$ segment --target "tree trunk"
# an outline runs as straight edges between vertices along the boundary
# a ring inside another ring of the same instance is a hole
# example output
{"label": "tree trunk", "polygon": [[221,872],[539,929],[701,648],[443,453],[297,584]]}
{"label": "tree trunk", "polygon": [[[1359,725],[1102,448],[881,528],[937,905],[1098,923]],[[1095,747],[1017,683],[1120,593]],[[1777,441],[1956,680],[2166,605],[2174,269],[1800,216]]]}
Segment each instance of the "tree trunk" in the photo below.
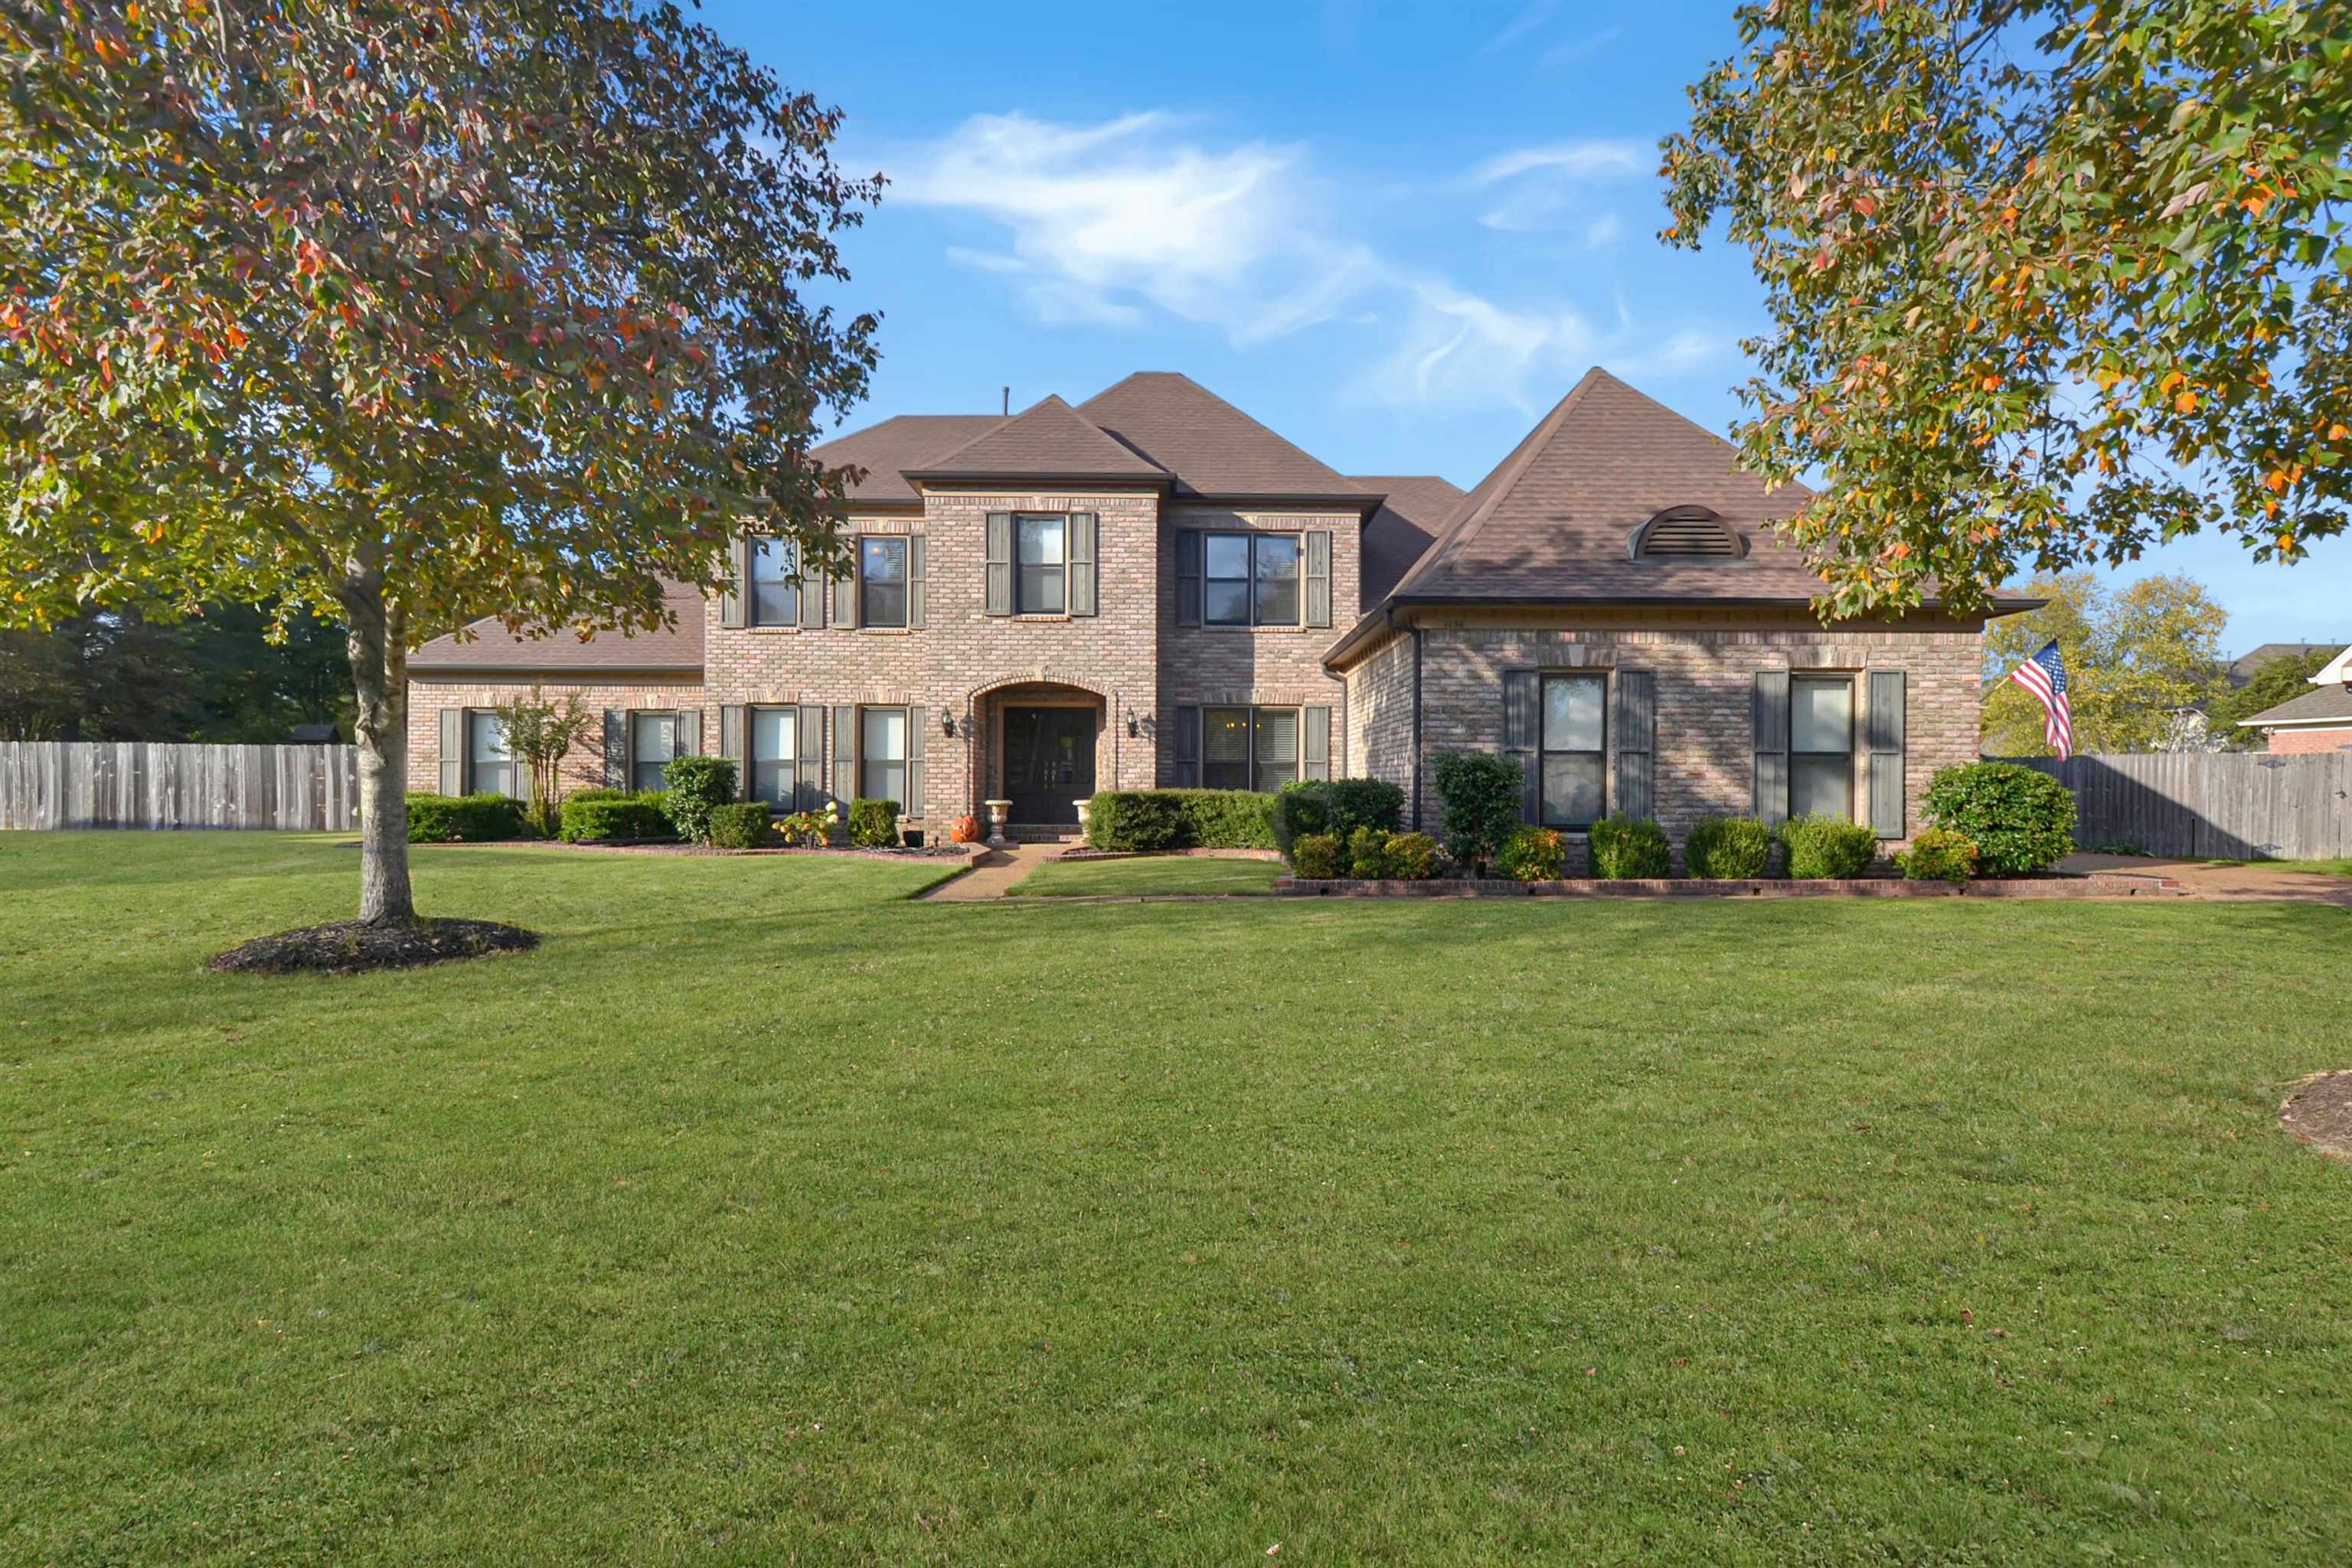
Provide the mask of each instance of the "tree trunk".
{"label": "tree trunk", "polygon": [[371,574],[348,583],[340,597],[346,611],[348,648],[357,700],[355,726],[362,838],[361,921],[377,926],[410,923],[416,919],[407,857],[407,706],[404,613],[396,603],[387,608],[381,577]]}

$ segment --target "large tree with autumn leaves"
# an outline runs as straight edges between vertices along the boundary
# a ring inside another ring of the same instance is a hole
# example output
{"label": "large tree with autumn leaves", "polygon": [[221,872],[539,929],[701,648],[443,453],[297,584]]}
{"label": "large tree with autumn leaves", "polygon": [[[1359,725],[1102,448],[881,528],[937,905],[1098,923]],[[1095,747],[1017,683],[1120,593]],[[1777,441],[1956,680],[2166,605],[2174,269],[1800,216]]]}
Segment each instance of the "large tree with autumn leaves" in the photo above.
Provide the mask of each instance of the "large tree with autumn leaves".
{"label": "large tree with autumn leaves", "polygon": [[1795,538],[1826,571],[1832,610],[1905,606],[1932,590],[1968,608],[2011,574],[2130,560],[2150,542],[2208,528],[2236,533],[2257,558],[2291,562],[2345,526],[2352,492],[2352,250],[2342,218],[2352,187],[2352,6],[2336,0],[1772,0],[1738,9],[1744,49],[1692,87],[1693,122],[1664,148],[1673,242],[1696,247],[1717,222],[1764,279],[1774,329],[1748,345],[1759,364],[1739,433],[1747,461],[1769,478],[1823,477],[1823,497],[1792,524]]}
{"label": "large tree with autumn leaves", "polygon": [[405,847],[405,652],[428,637],[493,612],[520,630],[640,629],[659,622],[664,578],[716,585],[725,537],[750,520],[803,537],[813,563],[835,550],[827,517],[845,477],[810,457],[822,423],[862,396],[873,361],[873,318],[839,319],[802,294],[845,275],[835,241],[877,191],[833,166],[838,112],[794,93],[673,4],[642,0],[0,0],[0,624],[38,624],[84,605],[239,599],[331,616],[346,626],[359,707],[364,921],[413,920]]}

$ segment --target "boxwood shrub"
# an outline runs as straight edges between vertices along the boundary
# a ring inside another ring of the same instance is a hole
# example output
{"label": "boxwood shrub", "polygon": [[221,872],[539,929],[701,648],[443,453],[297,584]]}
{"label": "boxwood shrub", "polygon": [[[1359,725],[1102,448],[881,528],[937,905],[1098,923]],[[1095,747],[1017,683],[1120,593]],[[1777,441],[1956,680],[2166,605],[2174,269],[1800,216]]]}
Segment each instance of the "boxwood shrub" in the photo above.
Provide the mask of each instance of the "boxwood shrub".
{"label": "boxwood shrub", "polygon": [[1962,834],[1945,828],[1927,828],[1915,838],[1910,851],[1895,856],[1896,864],[1907,880],[1941,879],[1961,887],[1973,877],[1979,858],[1978,847]]}
{"label": "boxwood shrub", "polygon": [[1863,875],[1875,857],[1877,846],[1874,829],[1837,816],[1797,816],[1783,822],[1779,832],[1788,851],[1788,876],[1797,879],[1854,879]]}
{"label": "boxwood shrub", "polygon": [[1094,848],[1135,852],[1195,847],[1275,848],[1274,807],[1280,795],[1247,791],[1192,789],[1098,792],[1089,802],[1087,842]]}
{"label": "boxwood shrub", "polygon": [[850,804],[848,819],[850,842],[856,847],[869,848],[890,847],[898,843],[898,819],[900,810],[900,804],[893,800],[855,799]]}
{"label": "boxwood shrub", "polygon": [[420,792],[406,796],[408,841],[414,843],[499,841],[530,837],[526,803],[504,795],[484,793],[461,797]]}
{"label": "boxwood shrub", "polygon": [[709,817],[709,843],[714,847],[727,848],[751,848],[763,847],[770,839],[771,806],[766,801],[726,804],[714,809]]}
{"label": "boxwood shrub", "polygon": [[2074,794],[2052,775],[2017,763],[1981,762],[1947,767],[1933,774],[1924,799],[1926,816],[1936,826],[1954,830],[1977,844],[1979,874],[1996,877],[2026,875],[2043,869],[2072,851],[2077,808]]}
{"label": "boxwood shrub", "polygon": [[1666,836],[1656,820],[1616,815],[1595,823],[1589,832],[1589,849],[1592,877],[1607,879],[1661,879],[1671,875],[1671,854]]}
{"label": "boxwood shrub", "polygon": [[628,793],[596,787],[573,793],[562,802],[560,837],[566,842],[582,842],[671,838],[677,835],[668,813],[667,792]]}
{"label": "boxwood shrub", "polygon": [[1752,879],[1766,877],[1770,863],[1771,832],[1760,820],[1751,817],[1706,818],[1693,827],[1685,843],[1685,866],[1690,877],[1712,879]]}
{"label": "boxwood shrub", "polygon": [[1357,879],[1378,879],[1385,874],[1387,842],[1390,837],[1388,831],[1370,826],[1359,826],[1350,832],[1345,839],[1349,875]]}
{"label": "boxwood shrub", "polygon": [[1272,815],[1276,847],[1286,852],[1293,837],[1305,833],[1328,833],[1345,841],[1359,828],[1369,827],[1386,833],[1399,829],[1405,798],[1402,788],[1386,781],[1360,778],[1298,782],[1285,786],[1276,796]]}
{"label": "boxwood shrub", "polygon": [[1290,853],[1293,873],[1301,879],[1326,879],[1340,875],[1340,842],[1336,837],[1327,834],[1303,834],[1293,840]]}
{"label": "boxwood shrub", "polygon": [[1426,834],[1411,832],[1393,835],[1387,839],[1383,851],[1383,873],[1387,878],[1410,880],[1430,879],[1438,873],[1440,857],[1439,847],[1435,839]]}
{"label": "boxwood shrub", "polygon": [[1496,858],[1495,865],[1503,877],[1523,881],[1544,881],[1559,879],[1565,873],[1567,848],[1566,837],[1556,829],[1529,825],[1520,826],[1510,835]]}

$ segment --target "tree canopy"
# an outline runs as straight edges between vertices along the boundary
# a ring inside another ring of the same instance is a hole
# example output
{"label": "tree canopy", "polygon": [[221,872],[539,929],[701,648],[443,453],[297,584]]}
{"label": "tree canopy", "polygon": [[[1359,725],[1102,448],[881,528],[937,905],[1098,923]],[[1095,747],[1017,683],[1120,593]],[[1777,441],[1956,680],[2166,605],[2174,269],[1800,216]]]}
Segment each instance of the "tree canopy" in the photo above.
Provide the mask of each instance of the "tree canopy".
{"label": "tree canopy", "polygon": [[1738,435],[1747,462],[1772,479],[1825,475],[1825,491],[1791,530],[1829,578],[1828,607],[1839,612],[1915,604],[1930,593],[1970,608],[2011,574],[2132,560],[2149,543],[2211,527],[2237,534],[2257,559],[2292,562],[2344,528],[2352,494],[2352,259],[2339,205],[2352,192],[2352,6],[2330,0],[1774,0],[1738,7],[1743,51],[1691,87],[1692,124],[1664,144],[1673,242],[1696,247],[1717,219],[1765,282],[1773,330],[1748,344],[1759,365]]}
{"label": "tree canopy", "polygon": [[352,704],[351,674],[341,633],[305,614],[286,617],[278,642],[269,640],[275,608],[229,604],[208,605],[194,616],[152,618],[137,610],[85,609],[41,629],[0,630],[0,739],[270,743],[287,742],[297,723],[332,723],[348,735]]}
{"label": "tree canopy", "polygon": [[2257,668],[2245,686],[2221,694],[2205,709],[2209,725],[2223,745],[2233,749],[2262,750],[2268,745],[2268,735],[2263,731],[2239,728],[2242,721],[2315,690],[2309,679],[2334,658],[2336,648],[2283,655]]}
{"label": "tree canopy", "polygon": [[0,7],[0,618],[24,625],[118,601],[235,599],[330,615],[350,629],[364,828],[362,918],[407,919],[404,815],[405,649],[488,613],[519,628],[643,628],[660,622],[665,579],[717,586],[725,537],[750,521],[800,535],[812,565],[838,555],[828,518],[846,477],[810,456],[824,421],[864,395],[876,319],[840,319],[803,292],[846,278],[835,240],[879,189],[832,165],[839,112],[795,93],[673,5],[626,0],[472,0],[442,7],[392,0],[66,0]]}
{"label": "tree canopy", "polygon": [[2011,670],[2054,637],[2067,667],[2075,751],[2132,752],[2165,749],[2177,710],[2200,707],[2225,690],[2220,640],[2228,615],[2198,582],[2184,576],[2151,575],[2112,594],[2089,572],[2037,577],[2025,592],[2049,601],[2042,609],[1993,621],[1985,635],[1986,692],[1981,719],[1982,749],[1993,756],[2048,755],[2042,707],[2031,694],[2005,679]]}

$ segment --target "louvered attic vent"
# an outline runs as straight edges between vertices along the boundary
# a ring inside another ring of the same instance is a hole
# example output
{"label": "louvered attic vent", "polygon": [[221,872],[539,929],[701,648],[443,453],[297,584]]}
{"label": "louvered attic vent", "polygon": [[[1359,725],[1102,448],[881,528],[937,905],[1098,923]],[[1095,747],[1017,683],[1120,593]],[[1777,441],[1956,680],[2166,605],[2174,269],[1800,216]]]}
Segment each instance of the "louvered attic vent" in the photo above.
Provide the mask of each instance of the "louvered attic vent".
{"label": "louvered attic vent", "polygon": [[1635,530],[1629,543],[1634,560],[1675,561],[1738,560],[1746,555],[1746,540],[1712,510],[1703,506],[1676,506],[1661,511]]}

